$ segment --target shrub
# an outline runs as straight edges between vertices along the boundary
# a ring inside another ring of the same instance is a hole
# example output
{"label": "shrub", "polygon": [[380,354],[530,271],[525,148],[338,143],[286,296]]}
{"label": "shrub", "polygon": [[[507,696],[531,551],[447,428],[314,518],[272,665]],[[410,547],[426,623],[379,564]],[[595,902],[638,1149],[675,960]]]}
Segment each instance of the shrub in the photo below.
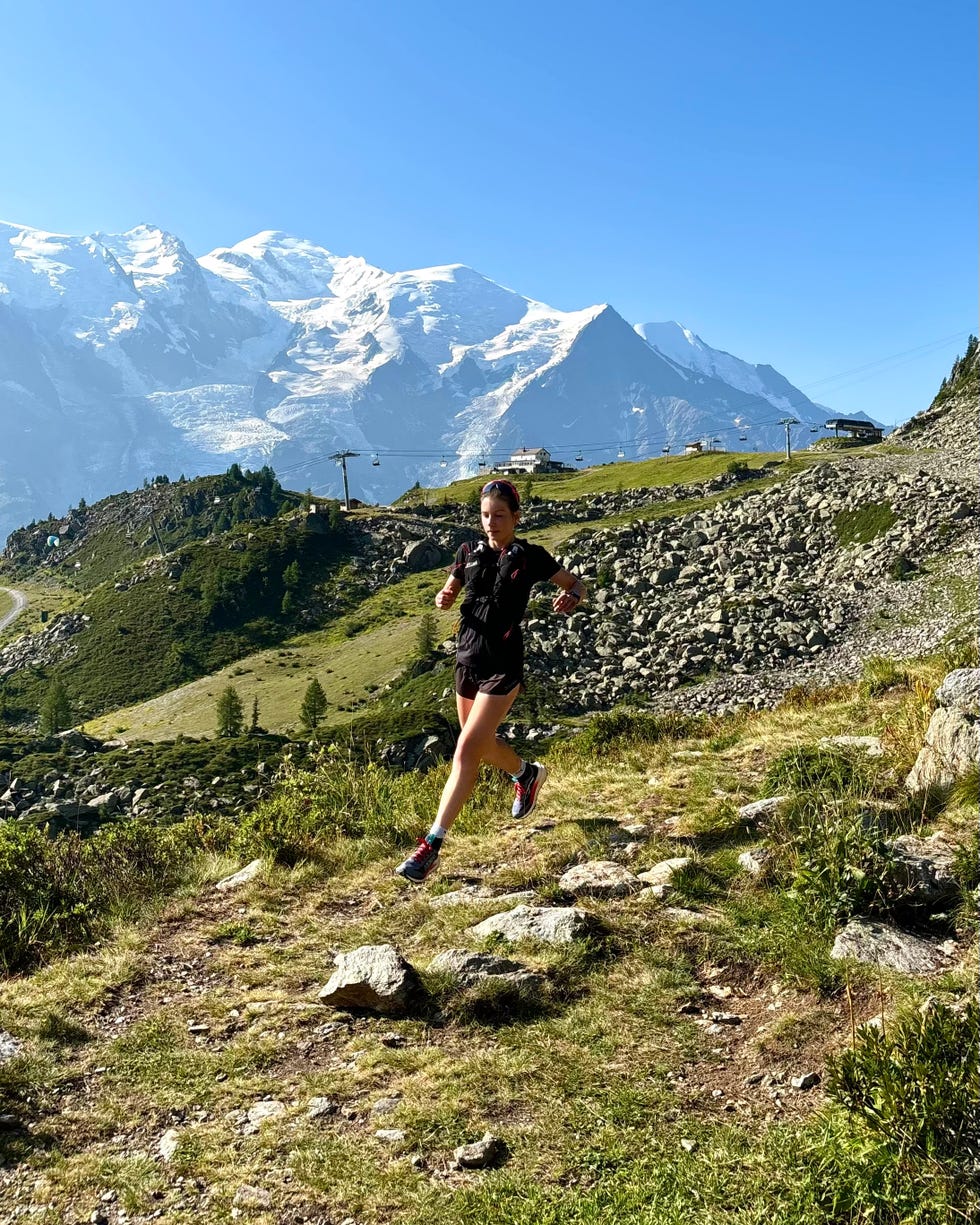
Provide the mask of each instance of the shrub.
{"label": "shrub", "polygon": [[860,691],[863,697],[876,697],[893,688],[910,688],[913,680],[909,670],[894,660],[881,656],[870,656],[863,664],[860,683]]}
{"label": "shrub", "polygon": [[838,920],[882,903],[880,888],[886,862],[882,831],[875,815],[869,814],[860,801],[852,797],[830,801],[819,795],[799,795],[770,818],[769,842],[774,854],[773,868],[804,902],[818,909],[821,915]]}
{"label": "shrub", "polygon": [[575,745],[585,753],[591,753],[613,743],[635,744],[640,742],[653,743],[663,740],[684,739],[703,734],[709,725],[704,717],[674,712],[658,713],[634,710],[621,706],[595,716],[584,731],[575,740]]}
{"label": "shrub", "polygon": [[827,799],[871,792],[878,770],[866,754],[828,746],[804,745],[787,750],[774,760],[767,771],[762,785],[761,794],[766,797],[789,793],[820,792]]}
{"label": "shrub", "polygon": [[887,1031],[865,1026],[860,1030],[853,1048],[830,1060],[827,1092],[856,1116],[873,1132],[876,1142],[901,1158],[918,1157],[942,1163],[956,1176],[966,1178],[980,1158],[980,1003],[972,997],[960,1011],[933,1001],[916,1011],[901,1014]]}
{"label": "shrub", "polygon": [[87,840],[72,832],[53,838],[37,827],[0,822],[0,969],[9,973],[31,969],[55,952],[64,951],[84,945],[114,917],[144,903],[146,896],[161,893],[178,883],[191,848],[176,825],[165,829],[133,820],[124,825],[105,826]]}

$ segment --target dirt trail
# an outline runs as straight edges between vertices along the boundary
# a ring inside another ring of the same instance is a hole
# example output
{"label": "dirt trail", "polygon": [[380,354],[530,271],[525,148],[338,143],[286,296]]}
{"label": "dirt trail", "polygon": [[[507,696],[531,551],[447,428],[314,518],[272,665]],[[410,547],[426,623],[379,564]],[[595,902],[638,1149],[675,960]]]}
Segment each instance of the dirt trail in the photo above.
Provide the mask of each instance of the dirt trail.
{"label": "dirt trail", "polygon": [[8,587],[0,587],[0,592],[4,592],[10,596],[14,605],[10,612],[0,617],[0,631],[4,630],[18,618],[28,607],[28,601],[26,595],[22,592]]}

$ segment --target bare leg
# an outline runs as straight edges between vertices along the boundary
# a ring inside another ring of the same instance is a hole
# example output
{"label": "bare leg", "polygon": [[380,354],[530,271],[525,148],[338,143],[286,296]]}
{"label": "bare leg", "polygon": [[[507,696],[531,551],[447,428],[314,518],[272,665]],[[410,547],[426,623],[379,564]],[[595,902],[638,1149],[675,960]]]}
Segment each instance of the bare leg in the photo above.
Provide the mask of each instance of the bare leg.
{"label": "bare leg", "polygon": [[516,686],[510,694],[497,696],[480,693],[472,700],[457,697],[457,705],[462,726],[454,757],[451,771],[442,793],[436,821],[445,830],[449,830],[473,790],[481,762],[487,761],[515,774],[520,767],[520,758],[510,747],[496,738],[496,729],[505,717],[517,696],[520,687]]}
{"label": "bare leg", "polygon": [[[516,775],[521,768],[522,760],[509,744],[496,735],[484,753],[483,760],[510,775]],[[474,700],[457,694],[456,699],[458,717],[461,730],[466,726]],[[507,695],[510,701],[514,700],[513,695]]]}

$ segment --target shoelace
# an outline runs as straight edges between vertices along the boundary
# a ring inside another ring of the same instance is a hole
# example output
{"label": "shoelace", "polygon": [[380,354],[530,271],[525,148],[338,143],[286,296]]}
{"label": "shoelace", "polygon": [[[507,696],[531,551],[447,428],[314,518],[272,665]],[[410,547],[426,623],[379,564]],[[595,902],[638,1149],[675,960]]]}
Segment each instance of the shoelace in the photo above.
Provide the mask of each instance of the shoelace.
{"label": "shoelace", "polygon": [[526,785],[515,780],[515,786],[519,800],[523,800],[528,791],[534,784],[537,778],[537,771],[535,773]]}
{"label": "shoelace", "polygon": [[430,854],[439,854],[440,846],[431,844],[425,837],[419,839],[417,847],[410,857],[410,862],[416,863],[420,863]]}

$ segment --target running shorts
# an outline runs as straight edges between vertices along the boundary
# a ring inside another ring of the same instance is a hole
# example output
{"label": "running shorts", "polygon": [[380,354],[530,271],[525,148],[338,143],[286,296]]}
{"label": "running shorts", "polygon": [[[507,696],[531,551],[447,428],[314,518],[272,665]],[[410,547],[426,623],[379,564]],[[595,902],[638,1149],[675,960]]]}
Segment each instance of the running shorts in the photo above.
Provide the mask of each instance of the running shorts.
{"label": "running shorts", "polygon": [[494,696],[505,696],[511,693],[515,687],[522,685],[523,678],[520,674],[504,672],[482,675],[479,671],[464,664],[457,664],[455,670],[455,690],[458,695],[467,699],[474,699],[479,692]]}

